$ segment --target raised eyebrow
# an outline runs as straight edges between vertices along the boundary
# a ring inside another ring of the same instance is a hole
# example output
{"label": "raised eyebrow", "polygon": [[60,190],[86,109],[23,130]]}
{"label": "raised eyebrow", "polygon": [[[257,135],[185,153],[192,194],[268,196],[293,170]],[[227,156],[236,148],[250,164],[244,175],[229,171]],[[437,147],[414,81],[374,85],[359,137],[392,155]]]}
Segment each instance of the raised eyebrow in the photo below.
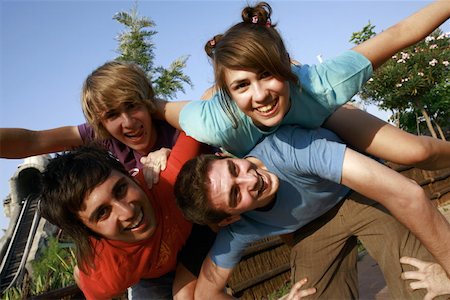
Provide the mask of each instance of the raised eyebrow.
{"label": "raised eyebrow", "polygon": [[228,169],[231,175],[232,174],[233,176],[237,176],[235,168],[235,164],[230,160],[227,160]]}
{"label": "raised eyebrow", "polygon": [[[236,206],[235,188],[233,187],[230,189],[228,205],[233,208]],[[231,160],[227,160],[228,169],[231,175],[235,177],[236,177],[235,165]]]}

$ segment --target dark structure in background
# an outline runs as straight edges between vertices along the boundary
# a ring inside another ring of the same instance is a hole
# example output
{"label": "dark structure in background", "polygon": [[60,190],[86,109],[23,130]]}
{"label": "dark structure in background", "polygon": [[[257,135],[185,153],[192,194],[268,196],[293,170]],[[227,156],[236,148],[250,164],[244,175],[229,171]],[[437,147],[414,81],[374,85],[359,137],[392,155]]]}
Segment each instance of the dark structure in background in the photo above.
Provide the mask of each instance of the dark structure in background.
{"label": "dark structure in background", "polygon": [[48,162],[49,156],[36,156],[25,159],[23,164],[19,165],[17,170],[10,180],[10,195],[3,203],[6,216],[10,219],[9,225],[4,235],[0,240],[0,257],[2,257],[0,267],[0,293],[12,286],[21,284],[25,274],[32,275],[32,270],[30,266],[30,261],[34,260],[40,248],[45,246],[46,236],[52,235],[56,232],[56,228],[47,222],[38,215],[37,209],[39,200],[38,196],[40,179],[40,173]]}
{"label": "dark structure in background", "polygon": [[[38,173],[43,169],[47,162],[47,156],[40,156],[27,159],[18,169],[16,173],[11,179],[11,196],[4,201],[5,210],[10,218],[10,224],[5,236],[0,241],[0,253],[2,257],[0,279],[1,293],[8,286],[21,281],[27,271],[30,275],[32,271],[28,266],[28,262],[34,259],[48,236],[56,234],[57,230],[36,215],[36,205],[38,200],[35,196]],[[235,270],[229,283],[229,292],[240,299],[266,299],[268,295],[279,289],[290,280],[290,266],[289,262],[290,250],[278,236],[260,241],[248,248],[245,255],[239,265]],[[439,209],[450,222],[450,168],[434,171],[426,171],[397,165],[387,164],[391,167],[417,182],[422,186]],[[66,288],[49,292],[32,299],[56,299],[69,296],[79,299],[81,293],[75,285]]]}

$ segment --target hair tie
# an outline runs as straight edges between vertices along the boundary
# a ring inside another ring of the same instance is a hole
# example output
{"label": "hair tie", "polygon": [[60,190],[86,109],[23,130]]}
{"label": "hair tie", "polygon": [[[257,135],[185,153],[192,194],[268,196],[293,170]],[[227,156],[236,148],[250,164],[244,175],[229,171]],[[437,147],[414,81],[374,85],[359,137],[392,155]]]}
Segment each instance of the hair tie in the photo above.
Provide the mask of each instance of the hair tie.
{"label": "hair tie", "polygon": [[271,22],[269,18],[268,21],[267,19],[265,26],[266,24],[266,27],[270,28],[271,26]]}
{"label": "hair tie", "polygon": [[253,16],[252,18],[252,22],[253,24],[257,24],[258,22],[258,16]]}
{"label": "hair tie", "polygon": [[214,38],[210,40],[209,43],[211,47],[215,47],[216,43],[215,39]]}

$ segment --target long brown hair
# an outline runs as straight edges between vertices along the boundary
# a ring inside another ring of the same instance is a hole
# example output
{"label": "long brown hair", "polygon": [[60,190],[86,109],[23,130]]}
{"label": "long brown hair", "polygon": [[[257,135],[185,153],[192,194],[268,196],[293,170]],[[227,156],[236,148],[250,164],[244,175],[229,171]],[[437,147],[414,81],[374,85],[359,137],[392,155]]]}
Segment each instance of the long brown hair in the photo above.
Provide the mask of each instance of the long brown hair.
{"label": "long brown hair", "polygon": [[245,69],[258,72],[267,71],[280,80],[292,82],[294,84],[299,84],[297,76],[291,71],[290,58],[282,39],[271,20],[271,16],[272,10],[269,4],[265,2],[260,2],[255,6],[249,6],[244,8],[242,12],[242,22],[236,24],[227,30],[223,35],[221,34],[215,36],[205,44],[205,51],[212,60],[214,68],[215,83],[222,94],[221,99],[226,99],[225,101],[221,101],[221,105],[230,116],[237,127],[237,120],[230,104],[231,98],[225,80],[225,69],[240,70]]}

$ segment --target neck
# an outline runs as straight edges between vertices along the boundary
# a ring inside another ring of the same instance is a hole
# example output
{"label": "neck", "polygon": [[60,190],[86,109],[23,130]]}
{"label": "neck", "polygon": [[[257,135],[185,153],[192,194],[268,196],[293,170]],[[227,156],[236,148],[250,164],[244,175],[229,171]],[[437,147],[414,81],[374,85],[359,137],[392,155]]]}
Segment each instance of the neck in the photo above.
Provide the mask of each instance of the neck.
{"label": "neck", "polygon": [[158,135],[158,131],[155,126],[155,124],[153,121],[152,125],[150,137],[149,144],[147,148],[139,154],[146,155],[147,155],[154,150],[160,150],[158,149],[154,149],[154,147],[156,143]]}

